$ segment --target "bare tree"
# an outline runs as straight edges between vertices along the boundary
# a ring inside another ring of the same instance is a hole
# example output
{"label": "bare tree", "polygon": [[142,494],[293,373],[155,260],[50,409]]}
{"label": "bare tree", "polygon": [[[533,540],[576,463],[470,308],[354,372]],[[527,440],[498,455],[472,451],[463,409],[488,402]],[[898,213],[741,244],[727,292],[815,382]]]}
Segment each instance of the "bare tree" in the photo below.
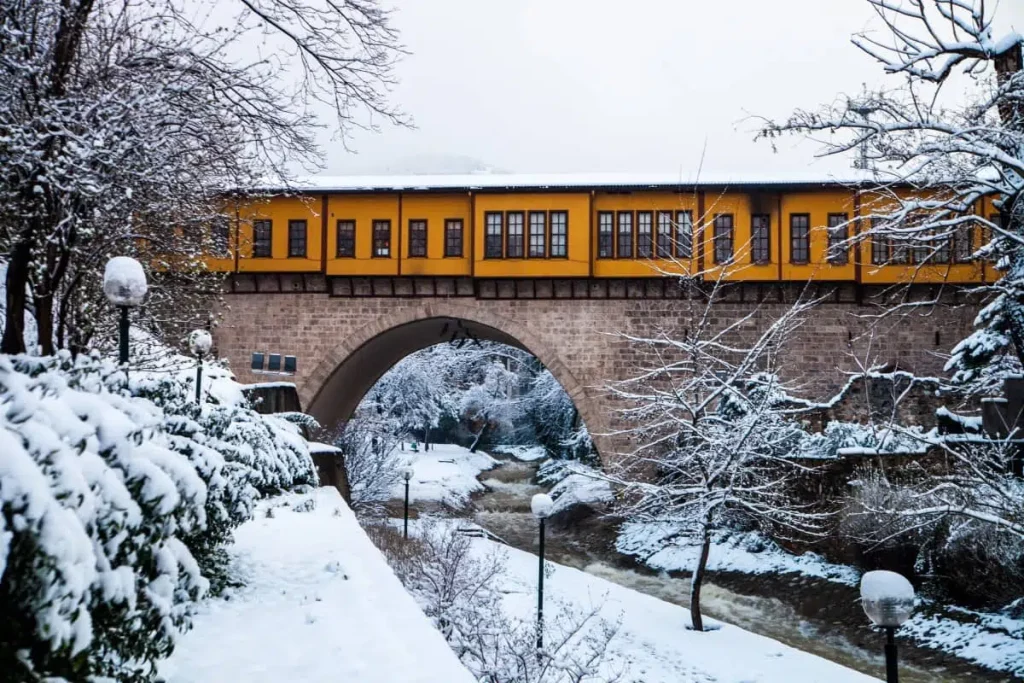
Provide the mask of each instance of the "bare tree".
{"label": "bare tree", "polygon": [[[880,18],[886,30],[881,35],[855,34],[853,44],[881,65],[893,82],[888,88],[838,98],[836,102],[817,111],[798,111],[784,122],[767,122],[759,136],[771,139],[788,132],[823,138],[823,155],[844,155],[855,150],[874,173],[862,228],[855,241],[871,240],[881,260],[927,267],[984,258],[997,264],[1004,276],[988,288],[993,298],[978,318],[976,331],[957,346],[948,366],[960,381],[972,381],[1008,353],[1015,357],[1015,369],[1024,358],[1024,86],[1021,61],[1022,37],[1014,32],[997,38],[985,0],[865,0]],[[999,217],[977,216],[976,205],[985,198],[994,198]],[[971,242],[971,229],[979,225],[992,240],[984,246]]]}
{"label": "bare tree", "polygon": [[344,463],[351,493],[351,508],[361,516],[382,516],[386,511],[386,503],[391,497],[393,488],[400,478],[400,458],[394,453],[405,434],[401,424],[385,416],[380,416],[368,411],[361,411],[349,422],[340,426],[334,444],[341,449],[344,455]]}
{"label": "bare tree", "polygon": [[619,434],[636,444],[608,479],[622,488],[620,511],[629,522],[659,527],[663,539],[687,538],[699,548],[692,574],[690,605],[693,629],[703,631],[700,596],[714,532],[738,523],[754,523],[779,534],[799,535],[816,533],[823,514],[793,501],[789,487],[800,468],[792,462],[806,435],[794,418],[801,405],[791,400],[779,375],[785,345],[817,301],[803,299],[784,309],[774,320],[763,321],[766,314],[758,305],[729,320],[718,308],[728,286],[719,281],[708,292],[683,303],[678,330],[651,337],[623,336],[645,361],[634,378],[609,386],[611,393],[626,403],[620,417],[629,427]]}
{"label": "bare tree", "polygon": [[[199,311],[216,288],[206,280],[203,255],[225,249],[232,236],[219,230],[219,218],[235,215],[225,190],[252,186],[269,175],[287,179],[290,164],[315,165],[319,155],[313,137],[316,122],[306,107],[311,99],[331,104],[343,133],[353,125],[372,125],[356,115],[369,112],[379,119],[402,122],[402,115],[387,104],[385,95],[401,48],[386,12],[373,0],[333,2],[278,0],[241,0],[231,9],[220,3],[216,13],[168,0],[3,0],[0,7],[0,155],[4,160],[0,197],[6,209],[0,224],[0,252],[7,255],[4,335],[0,347],[6,353],[23,351],[26,310],[33,307],[43,353],[51,353],[56,345],[85,344],[105,310],[99,307],[95,289],[96,271],[111,253],[136,254],[156,273],[164,273],[152,312],[187,311],[191,292],[199,290]],[[158,305],[161,291],[173,293],[174,307]],[[248,56],[260,44],[274,56]]]}

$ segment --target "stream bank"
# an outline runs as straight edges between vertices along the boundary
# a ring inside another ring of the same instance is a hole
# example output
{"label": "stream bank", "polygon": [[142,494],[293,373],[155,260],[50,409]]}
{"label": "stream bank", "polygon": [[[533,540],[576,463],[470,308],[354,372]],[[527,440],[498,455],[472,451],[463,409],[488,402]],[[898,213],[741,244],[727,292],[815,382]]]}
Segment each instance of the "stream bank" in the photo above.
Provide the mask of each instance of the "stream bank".
{"label": "stream bank", "polygon": [[[704,614],[874,676],[884,674],[881,635],[869,627],[860,605],[857,587],[798,574],[750,574],[735,572],[711,571],[704,588]],[[655,572],[616,552],[614,530],[601,518],[581,516],[564,525],[551,524],[546,540],[546,558],[686,608],[690,582],[684,573]],[[513,547],[530,552],[537,552],[536,522],[530,511],[530,497],[546,489],[533,483],[538,464],[502,458],[500,466],[479,475],[487,490],[474,496],[472,508],[457,514],[468,517]],[[966,680],[987,681],[1019,680],[939,650],[914,645],[904,639],[899,643],[901,678],[905,683],[949,683]]]}

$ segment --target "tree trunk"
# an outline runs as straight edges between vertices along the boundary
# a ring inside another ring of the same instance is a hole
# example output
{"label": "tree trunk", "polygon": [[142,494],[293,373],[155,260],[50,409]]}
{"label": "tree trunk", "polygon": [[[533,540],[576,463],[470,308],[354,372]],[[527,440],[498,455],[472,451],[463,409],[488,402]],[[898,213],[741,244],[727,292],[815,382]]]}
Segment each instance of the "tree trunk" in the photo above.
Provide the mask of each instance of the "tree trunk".
{"label": "tree trunk", "polygon": [[426,425],[424,428],[424,450],[425,452],[430,450],[430,426]]}
{"label": "tree trunk", "polygon": [[16,245],[9,258],[6,276],[6,304],[4,333],[0,345],[0,353],[16,354],[25,352],[24,334],[30,249],[30,245],[22,239]]}
{"label": "tree trunk", "polygon": [[487,430],[487,422],[484,422],[483,426],[482,426],[480,431],[476,434],[473,442],[469,450],[471,453],[475,453],[483,437]]}
{"label": "tree trunk", "polygon": [[690,608],[693,631],[704,631],[700,602],[701,590],[709,554],[711,537],[710,524],[705,523],[702,528],[702,540],[701,551],[691,578]]}

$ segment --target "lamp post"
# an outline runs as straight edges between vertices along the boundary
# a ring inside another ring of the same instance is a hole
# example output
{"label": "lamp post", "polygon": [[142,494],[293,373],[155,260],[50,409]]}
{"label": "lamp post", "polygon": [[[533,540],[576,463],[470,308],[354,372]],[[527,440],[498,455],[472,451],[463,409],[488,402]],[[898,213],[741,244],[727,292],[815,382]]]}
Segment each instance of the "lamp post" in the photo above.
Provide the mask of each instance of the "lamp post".
{"label": "lamp post", "polygon": [[123,365],[127,364],[129,357],[129,308],[137,306],[141,304],[147,292],[147,285],[145,273],[140,263],[133,258],[120,256],[109,259],[105,267],[103,282],[103,292],[111,304],[120,308],[119,343],[119,362]]}
{"label": "lamp post", "polygon": [[413,468],[408,466],[401,468],[401,475],[405,483],[404,508],[403,538],[408,538],[409,503],[410,481],[413,475]]}
{"label": "lamp post", "polygon": [[550,496],[542,492],[533,496],[531,500],[531,509],[539,524],[539,561],[538,584],[537,619],[537,648],[538,654],[543,648],[543,599],[545,540],[545,520],[551,513],[553,502]]}
{"label": "lamp post", "polygon": [[203,359],[210,351],[212,347],[212,336],[205,330],[195,330],[189,334],[188,343],[189,349],[197,358],[196,387],[196,403],[201,405],[202,387],[202,379]]}
{"label": "lamp post", "polygon": [[915,592],[910,582],[903,576],[895,572],[880,570],[865,573],[861,581],[861,600],[864,611],[874,624],[885,629],[887,638],[885,647],[887,683],[898,683],[897,650],[895,640],[895,630],[909,619],[914,607]]}

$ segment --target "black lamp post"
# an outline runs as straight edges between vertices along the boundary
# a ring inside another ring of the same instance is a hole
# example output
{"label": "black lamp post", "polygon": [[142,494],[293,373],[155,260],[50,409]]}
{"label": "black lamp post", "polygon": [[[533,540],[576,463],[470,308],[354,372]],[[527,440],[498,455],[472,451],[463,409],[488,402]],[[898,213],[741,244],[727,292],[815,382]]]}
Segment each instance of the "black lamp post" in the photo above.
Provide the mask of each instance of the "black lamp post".
{"label": "black lamp post", "polygon": [[133,258],[120,256],[109,259],[105,267],[103,282],[103,291],[109,302],[120,309],[119,334],[119,363],[126,365],[129,359],[129,337],[130,327],[129,308],[139,306],[147,293],[147,285],[145,273],[140,263]]}
{"label": "black lamp post", "polygon": [[188,342],[190,350],[197,358],[196,389],[196,403],[201,405],[202,399],[202,379],[203,359],[210,351],[212,347],[212,338],[209,332],[205,330],[195,330],[189,335]]}
{"label": "black lamp post", "polygon": [[880,570],[868,572],[861,579],[861,597],[863,609],[872,622],[886,631],[886,643],[885,647],[887,683],[898,683],[897,650],[895,640],[895,630],[909,619],[914,607],[915,594],[913,587],[905,577],[894,572]]}
{"label": "black lamp post", "polygon": [[538,655],[543,648],[543,599],[545,556],[545,520],[550,515],[553,505],[551,497],[546,494],[541,493],[533,496],[531,503],[531,509],[539,524],[539,555],[537,615],[537,649]]}
{"label": "black lamp post", "polygon": [[403,538],[408,538],[409,503],[410,481],[413,475],[413,468],[408,466],[401,469],[401,475],[404,480],[405,489],[404,500],[404,513],[403,534]]}

